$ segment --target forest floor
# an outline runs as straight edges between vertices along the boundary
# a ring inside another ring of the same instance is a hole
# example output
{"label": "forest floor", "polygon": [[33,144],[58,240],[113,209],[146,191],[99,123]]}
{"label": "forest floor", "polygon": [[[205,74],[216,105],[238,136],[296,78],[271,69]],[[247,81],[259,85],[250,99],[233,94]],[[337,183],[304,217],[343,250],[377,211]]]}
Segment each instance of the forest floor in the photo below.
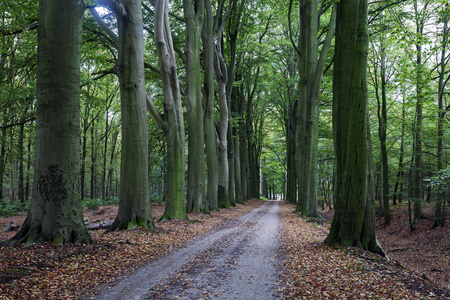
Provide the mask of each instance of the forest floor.
{"label": "forest floor", "polygon": [[[131,231],[102,234],[102,230],[90,231],[94,245],[63,245],[35,244],[28,246],[0,247],[0,299],[93,299],[104,295],[148,267],[156,266],[168,268],[155,286],[140,286],[146,299],[239,299],[239,286],[225,286],[238,281],[252,296],[245,299],[359,299],[373,298],[380,299],[450,299],[449,260],[449,225],[429,231],[425,223],[430,219],[425,219],[417,224],[414,232],[410,233],[402,209],[394,208],[392,225],[384,230],[380,219],[377,227],[379,240],[391,260],[354,248],[330,248],[323,243],[331,225],[301,217],[295,213],[293,205],[282,201],[276,202],[279,218],[274,218],[274,202],[264,202],[260,200],[250,200],[246,204],[207,215],[198,213],[189,215],[190,221],[169,221],[157,223],[157,229],[149,231],[137,229]],[[108,206],[95,210],[85,209],[84,215],[92,221],[114,219],[118,206]],[[256,247],[254,242],[264,236],[257,232],[272,233],[278,228],[278,242],[272,238]],[[0,230],[12,221],[21,224],[26,216],[13,216],[5,218],[0,217]],[[152,212],[155,219],[162,215],[164,206],[152,206]],[[0,241],[10,238],[16,232],[0,232]],[[264,278],[261,289],[249,287],[258,281],[259,277]],[[197,243],[202,247],[199,251],[190,253],[190,246]],[[160,266],[168,257],[176,260]],[[330,217],[333,212],[326,209],[323,214]],[[175,253],[186,253],[177,259]],[[124,287],[121,292],[131,291]]]}
{"label": "forest floor", "polygon": [[[376,231],[378,240],[383,249],[391,262],[406,269],[428,281],[442,288],[450,290],[450,207],[446,208],[446,220],[444,225],[431,230],[433,222],[434,208],[434,204],[430,203],[423,203],[422,207],[424,218],[414,225],[415,231],[410,231],[408,208],[407,203],[404,203],[391,207],[391,222],[389,226],[384,227],[384,218],[376,215]],[[332,209],[318,210],[325,218],[331,222],[334,211]]]}

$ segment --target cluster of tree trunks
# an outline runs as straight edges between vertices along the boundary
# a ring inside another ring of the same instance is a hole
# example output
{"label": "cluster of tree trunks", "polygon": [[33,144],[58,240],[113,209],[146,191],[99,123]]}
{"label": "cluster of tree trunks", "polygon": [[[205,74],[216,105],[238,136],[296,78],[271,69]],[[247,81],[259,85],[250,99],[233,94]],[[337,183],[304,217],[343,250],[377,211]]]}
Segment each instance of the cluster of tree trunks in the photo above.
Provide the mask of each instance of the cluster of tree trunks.
{"label": "cluster of tree trunks", "polygon": [[[246,53],[236,54],[242,22],[248,17],[244,0],[216,1],[214,9],[211,0],[182,1],[185,29],[184,51],[177,51],[184,64],[185,85],[181,85],[177,72],[176,55],[169,18],[169,0],[148,1],[153,8],[144,5],[154,18],[154,36],[159,68],[150,67],[160,75],[164,96],[164,112],[160,112],[145,87],[144,65],[143,2],[139,0],[95,0],[89,9],[117,52],[116,64],[108,73],[114,73],[119,81],[121,112],[121,150],[119,210],[115,220],[110,224],[83,224],[81,202],[84,198],[87,149],[87,132],[91,132],[91,199],[95,193],[94,164],[103,164],[100,194],[104,199],[112,188],[112,175],[107,169],[107,150],[108,136],[117,141],[119,133],[111,134],[110,119],[105,117],[105,132],[104,157],[100,163],[95,149],[97,117],[85,118],[80,133],[80,63],[83,16],[87,7],[84,1],[39,1],[35,177],[30,211],[20,231],[11,239],[10,243],[50,241],[56,243],[68,242],[91,243],[87,229],[108,227],[108,231],[137,227],[154,228],[149,201],[148,132],[147,109],[165,135],[167,146],[167,163],[164,192],[165,210],[161,219],[186,219],[189,212],[208,212],[261,196],[260,164],[262,148],[263,111],[258,108],[259,81],[262,73],[257,57],[251,66],[242,67]],[[330,47],[335,36],[333,80],[333,134],[335,161],[333,180],[335,214],[327,243],[357,247],[384,254],[376,239],[374,226],[375,196],[368,111],[367,67],[368,43],[368,0],[348,0],[324,2],[317,0],[300,0],[298,8],[300,34],[297,42],[293,38],[290,18],[287,33],[296,52],[288,61],[288,77],[299,81],[286,87],[288,102],[284,119],[287,147],[285,196],[305,216],[318,218],[318,151],[320,100],[320,89]],[[414,213],[410,226],[422,218],[423,176],[422,146],[424,97],[422,43],[425,24],[416,0],[413,3],[417,41],[415,45],[415,87],[416,93],[413,151],[411,163],[411,191]],[[380,69],[375,68],[375,90],[378,102],[378,135],[380,142],[380,207],[386,227],[390,221],[388,146],[386,35],[379,39]],[[439,75],[437,170],[444,170],[444,95],[448,16],[443,16],[444,31]],[[99,5],[108,7],[116,16],[118,28],[117,34],[106,25],[95,9]],[[19,165],[19,199],[24,202],[28,193],[24,183],[24,160]],[[394,205],[401,182],[404,164],[402,139],[398,173],[394,193]],[[442,194],[436,204],[434,227],[442,224]],[[262,44],[274,20],[269,17],[259,35],[258,44]],[[19,140],[24,141],[27,106],[20,119]],[[0,171],[4,168],[4,132],[2,127],[0,158]],[[329,17],[329,25],[323,33],[318,32],[324,13]],[[106,98],[106,114],[110,108],[113,92]],[[324,191],[331,188],[331,179],[322,182]],[[182,101],[184,95],[187,123],[186,133]],[[23,145],[19,145],[19,156],[23,158]],[[294,5],[290,0],[288,19]],[[3,177],[0,173],[0,197]],[[91,107],[85,105],[87,116]],[[402,122],[402,135],[406,130]],[[114,159],[114,147],[110,159]]]}

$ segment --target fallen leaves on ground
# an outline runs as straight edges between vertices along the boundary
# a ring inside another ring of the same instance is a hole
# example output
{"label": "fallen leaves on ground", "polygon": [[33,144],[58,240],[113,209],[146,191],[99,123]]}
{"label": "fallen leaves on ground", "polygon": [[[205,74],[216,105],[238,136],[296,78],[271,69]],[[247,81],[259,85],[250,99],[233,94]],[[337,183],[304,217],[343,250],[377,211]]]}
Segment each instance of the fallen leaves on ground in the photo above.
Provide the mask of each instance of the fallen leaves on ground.
{"label": "fallen leaves on ground", "polygon": [[383,247],[390,259],[446,289],[450,289],[450,224],[449,222],[450,210],[447,206],[446,215],[446,220],[443,227],[440,226],[432,230],[431,229],[433,223],[434,207],[434,203],[423,203],[422,207],[424,218],[414,225],[415,230],[411,232],[408,222],[408,208],[406,203],[392,207],[391,217],[391,221],[389,226],[384,227],[384,218],[377,218],[376,226],[378,240]]}
{"label": "fallen leaves on ground", "polygon": [[[231,209],[222,209],[218,212],[213,212],[209,215],[199,213],[189,214],[190,221],[179,220],[157,223],[157,230],[146,231],[139,228],[129,231],[123,231],[103,234],[103,230],[89,231],[94,241],[93,245],[76,245],[72,244],[54,245],[46,243],[27,246],[20,245],[0,247],[0,299],[70,299],[79,298],[87,293],[93,295],[106,284],[128,274],[138,267],[152,260],[160,258],[175,249],[181,247],[190,240],[214,228],[218,228],[227,221],[243,214],[262,204],[262,200],[250,200],[244,205],[239,204]],[[117,211],[117,206],[102,207],[98,210],[85,210],[83,214],[93,221],[114,218]],[[26,216],[0,218],[0,228],[5,228],[7,223],[11,221],[21,224]],[[163,214],[163,206],[152,206],[152,214],[156,220]],[[11,238],[16,232],[1,232],[0,241]]]}
{"label": "fallen leaves on ground", "polygon": [[323,243],[329,231],[329,224],[320,225],[294,213],[292,204],[283,203],[280,210],[282,218],[283,229],[280,235],[282,240],[282,253],[284,257],[281,268],[282,272],[280,281],[288,286],[280,287],[280,292],[285,299],[419,299],[450,299],[450,291],[438,287],[429,281],[425,281],[415,273],[381,257],[356,248],[331,248]]}
{"label": "fallen leaves on ground", "polygon": [[[384,230],[379,227],[379,239],[392,261],[390,261],[357,248],[329,248],[323,242],[329,231],[329,224],[319,225],[294,213],[293,205],[282,202],[280,212],[283,228],[280,233],[282,260],[280,280],[277,285],[280,299],[450,299],[448,276],[449,265],[442,260],[432,259],[443,255],[448,260],[448,234],[437,231],[418,234],[410,245],[412,233],[399,231],[408,225],[395,216],[391,226]],[[76,299],[85,296],[92,296],[107,284],[127,275],[140,266],[163,256],[209,230],[216,230],[230,220],[245,213],[262,204],[260,200],[252,200],[231,210],[223,209],[210,215],[198,213],[189,215],[190,221],[168,221],[157,224],[157,230],[145,231],[140,229],[102,234],[103,231],[90,231],[94,241],[94,245],[64,245],[36,244],[26,246],[0,247],[0,299]],[[85,214],[91,221],[113,219],[117,211],[117,206],[109,206],[94,210],[85,210]],[[26,216],[0,218],[0,228],[5,228],[10,221],[21,224]],[[163,206],[152,206],[152,213],[156,220],[163,214]],[[15,232],[1,233],[0,241],[10,238]],[[428,272],[440,273],[437,281]],[[434,240],[430,242],[430,235],[436,235]],[[433,247],[439,252],[430,252]],[[439,262],[433,266],[431,260]]]}

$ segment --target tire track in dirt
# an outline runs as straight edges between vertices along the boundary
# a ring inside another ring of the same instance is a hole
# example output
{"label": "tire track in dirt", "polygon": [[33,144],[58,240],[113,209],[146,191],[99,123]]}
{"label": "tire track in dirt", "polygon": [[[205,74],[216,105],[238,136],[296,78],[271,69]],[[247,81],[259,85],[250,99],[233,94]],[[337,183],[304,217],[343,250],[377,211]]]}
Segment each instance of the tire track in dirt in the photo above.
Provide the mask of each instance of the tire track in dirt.
{"label": "tire track in dirt", "polygon": [[275,290],[278,277],[277,271],[278,259],[277,255],[279,243],[277,237],[279,226],[278,209],[280,204],[276,201],[269,201],[249,213],[227,223],[222,227],[213,232],[200,237],[183,248],[174,252],[169,255],[142,268],[95,299],[262,299],[276,299]]}

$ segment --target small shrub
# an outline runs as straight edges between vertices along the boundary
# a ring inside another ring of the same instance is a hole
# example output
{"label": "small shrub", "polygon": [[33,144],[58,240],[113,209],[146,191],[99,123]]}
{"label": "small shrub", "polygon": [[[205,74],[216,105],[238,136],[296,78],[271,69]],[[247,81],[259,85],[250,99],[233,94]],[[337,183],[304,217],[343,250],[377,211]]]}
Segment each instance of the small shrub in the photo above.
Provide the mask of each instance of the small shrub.
{"label": "small shrub", "polygon": [[0,204],[0,216],[4,216],[17,215],[21,214],[29,210],[30,204],[29,200],[23,203],[19,201],[15,201],[11,204],[1,201]]}

